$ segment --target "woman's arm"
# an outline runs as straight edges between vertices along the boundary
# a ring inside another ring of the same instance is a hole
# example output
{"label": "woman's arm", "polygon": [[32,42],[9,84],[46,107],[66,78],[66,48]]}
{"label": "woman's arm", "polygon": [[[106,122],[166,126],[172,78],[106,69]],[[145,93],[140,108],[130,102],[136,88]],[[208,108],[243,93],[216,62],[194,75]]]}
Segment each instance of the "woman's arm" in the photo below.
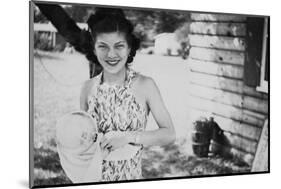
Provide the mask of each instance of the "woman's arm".
{"label": "woman's arm", "polygon": [[146,146],[155,145],[165,145],[174,142],[176,137],[174,127],[169,113],[163,101],[162,97],[158,88],[156,84],[152,78],[145,77],[143,83],[144,81],[143,85],[146,92],[146,101],[149,108],[159,128],[159,129],[151,131],[147,131],[131,134],[134,136],[130,136],[130,140],[134,139],[133,140],[140,144],[142,144]]}

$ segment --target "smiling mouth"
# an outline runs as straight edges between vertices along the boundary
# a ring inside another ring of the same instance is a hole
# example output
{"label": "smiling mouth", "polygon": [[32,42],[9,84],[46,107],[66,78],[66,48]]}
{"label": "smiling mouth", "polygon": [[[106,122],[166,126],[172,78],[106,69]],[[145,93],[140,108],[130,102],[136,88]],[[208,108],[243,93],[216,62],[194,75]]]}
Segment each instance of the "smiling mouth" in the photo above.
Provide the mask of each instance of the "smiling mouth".
{"label": "smiling mouth", "polygon": [[115,60],[113,61],[106,61],[109,65],[113,66],[117,65],[120,61],[121,60]]}

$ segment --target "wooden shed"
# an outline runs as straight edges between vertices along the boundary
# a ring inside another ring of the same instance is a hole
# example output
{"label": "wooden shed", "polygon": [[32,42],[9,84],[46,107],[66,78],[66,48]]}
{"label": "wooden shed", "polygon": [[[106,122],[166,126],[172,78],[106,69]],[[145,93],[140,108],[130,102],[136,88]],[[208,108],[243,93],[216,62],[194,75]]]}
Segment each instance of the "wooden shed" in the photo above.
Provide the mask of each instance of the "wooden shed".
{"label": "wooden shed", "polygon": [[189,99],[191,120],[199,116],[205,115],[214,117],[214,119],[223,130],[231,146],[225,146],[230,154],[241,158],[251,165],[253,163],[264,124],[268,117],[268,69],[269,65],[268,46],[268,30],[269,26],[267,17],[250,17],[238,15],[212,14],[206,14],[192,13],[191,18],[190,31],[189,38],[191,47],[189,58],[187,64],[190,69],[190,95]]}

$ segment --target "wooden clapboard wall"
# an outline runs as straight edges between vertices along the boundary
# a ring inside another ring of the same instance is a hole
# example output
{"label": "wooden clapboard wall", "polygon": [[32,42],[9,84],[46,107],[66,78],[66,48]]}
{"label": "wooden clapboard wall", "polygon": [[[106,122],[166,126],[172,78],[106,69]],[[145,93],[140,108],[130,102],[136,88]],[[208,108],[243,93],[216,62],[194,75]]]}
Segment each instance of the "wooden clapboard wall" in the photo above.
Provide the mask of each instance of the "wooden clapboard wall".
{"label": "wooden clapboard wall", "polygon": [[187,62],[190,69],[190,96],[189,101],[191,109],[191,119],[203,115],[213,115],[215,120],[221,128],[228,132],[225,133],[231,145],[230,152],[244,159],[247,163],[252,164],[263,125],[268,113],[268,99],[267,95],[256,91],[256,88],[247,86],[243,81],[244,75],[245,58],[247,41],[246,40],[246,34],[247,30],[246,17],[237,15],[201,14],[196,13],[191,15],[191,21],[189,38],[191,46],[189,58]]}

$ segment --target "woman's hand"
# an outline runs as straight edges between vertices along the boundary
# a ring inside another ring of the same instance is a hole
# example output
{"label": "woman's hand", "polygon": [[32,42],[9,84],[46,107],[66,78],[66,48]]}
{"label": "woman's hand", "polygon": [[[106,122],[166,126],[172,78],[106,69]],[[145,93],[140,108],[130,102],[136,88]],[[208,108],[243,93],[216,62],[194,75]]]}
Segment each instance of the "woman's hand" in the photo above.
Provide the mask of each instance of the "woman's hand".
{"label": "woman's hand", "polygon": [[129,139],[128,135],[115,136],[109,137],[107,137],[106,135],[102,137],[100,143],[101,149],[106,150],[112,151],[122,147],[129,143],[130,142]]}

